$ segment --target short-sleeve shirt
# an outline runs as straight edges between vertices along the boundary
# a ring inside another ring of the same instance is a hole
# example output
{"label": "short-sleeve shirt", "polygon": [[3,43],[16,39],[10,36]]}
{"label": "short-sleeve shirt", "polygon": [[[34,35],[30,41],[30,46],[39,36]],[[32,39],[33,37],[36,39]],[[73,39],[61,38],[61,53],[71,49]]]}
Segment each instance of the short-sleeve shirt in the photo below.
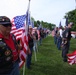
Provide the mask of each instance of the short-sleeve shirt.
{"label": "short-sleeve shirt", "polygon": [[[3,38],[6,44],[7,44],[12,51],[13,55],[13,60],[15,61],[18,57],[18,53],[15,46],[14,42],[12,38],[12,35],[9,36],[9,39],[4,38],[5,37],[1,34],[0,33],[0,38]],[[16,55],[16,56],[15,57],[15,55]]]}
{"label": "short-sleeve shirt", "polygon": [[63,38],[65,38],[70,41],[71,37],[71,29],[70,28],[66,28],[66,29],[63,33]]}

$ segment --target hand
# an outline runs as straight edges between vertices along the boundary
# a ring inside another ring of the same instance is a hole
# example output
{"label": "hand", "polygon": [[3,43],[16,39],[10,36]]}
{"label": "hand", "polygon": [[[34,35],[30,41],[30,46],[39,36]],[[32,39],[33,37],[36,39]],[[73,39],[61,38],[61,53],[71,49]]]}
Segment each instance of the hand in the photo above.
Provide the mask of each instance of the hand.
{"label": "hand", "polygon": [[65,41],[64,44],[67,44],[67,41]]}
{"label": "hand", "polygon": [[18,50],[21,50],[22,48],[22,46],[18,44],[17,47],[18,45]]}

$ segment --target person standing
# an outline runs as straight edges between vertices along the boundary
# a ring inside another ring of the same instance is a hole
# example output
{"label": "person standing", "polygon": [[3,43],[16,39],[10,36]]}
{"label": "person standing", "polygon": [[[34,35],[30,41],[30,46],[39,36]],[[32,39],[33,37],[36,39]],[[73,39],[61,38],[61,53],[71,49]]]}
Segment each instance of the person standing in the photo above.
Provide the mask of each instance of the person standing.
{"label": "person standing", "polygon": [[15,36],[10,33],[11,32],[11,28],[12,26],[11,22],[9,18],[5,16],[0,16],[0,75],[20,75],[19,70],[19,63],[18,50],[18,46],[16,42]]}
{"label": "person standing", "polygon": [[34,45],[33,49],[36,51],[38,51],[38,37],[37,28],[34,28],[35,32],[34,30],[33,37],[34,35],[36,39],[34,39]]}
{"label": "person standing", "polygon": [[30,68],[31,65],[32,55],[34,43],[34,39],[36,39],[34,35],[32,33],[32,26],[29,26],[29,30],[28,37],[28,51],[29,51],[27,55],[26,62],[26,66],[29,70],[31,67]]}
{"label": "person standing", "polygon": [[70,22],[67,27],[63,33],[62,42],[62,57],[64,62],[67,62],[67,54],[69,51],[70,42],[71,38],[71,29],[73,25],[73,22]]}
{"label": "person standing", "polygon": [[40,35],[39,44],[40,46],[42,43],[43,35],[43,31],[41,27],[39,31]]}
{"label": "person standing", "polygon": [[55,30],[54,41],[55,45],[57,45],[57,39],[58,27],[55,27],[54,32]]}
{"label": "person standing", "polygon": [[63,34],[62,26],[60,26],[57,34],[57,46],[58,50],[61,50],[61,46],[62,40],[62,32]]}

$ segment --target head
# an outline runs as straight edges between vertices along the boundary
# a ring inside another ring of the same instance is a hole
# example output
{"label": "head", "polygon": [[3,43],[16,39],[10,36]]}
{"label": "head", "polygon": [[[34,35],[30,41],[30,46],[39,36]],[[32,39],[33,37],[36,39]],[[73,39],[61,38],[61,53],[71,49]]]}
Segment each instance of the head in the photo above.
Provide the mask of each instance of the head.
{"label": "head", "polygon": [[12,26],[11,22],[9,18],[5,16],[0,16],[0,33],[4,35],[9,35],[11,30],[11,26]]}
{"label": "head", "polygon": [[62,29],[62,26],[60,26],[59,29]]}
{"label": "head", "polygon": [[31,25],[29,27],[29,33],[32,33],[32,29],[33,29]]}
{"label": "head", "polygon": [[73,22],[70,22],[68,25],[69,28],[72,28],[73,24],[74,26]]}
{"label": "head", "polygon": [[34,27],[33,30],[36,31],[37,31],[37,27]]}
{"label": "head", "polygon": [[64,26],[64,30],[66,30],[67,26]]}

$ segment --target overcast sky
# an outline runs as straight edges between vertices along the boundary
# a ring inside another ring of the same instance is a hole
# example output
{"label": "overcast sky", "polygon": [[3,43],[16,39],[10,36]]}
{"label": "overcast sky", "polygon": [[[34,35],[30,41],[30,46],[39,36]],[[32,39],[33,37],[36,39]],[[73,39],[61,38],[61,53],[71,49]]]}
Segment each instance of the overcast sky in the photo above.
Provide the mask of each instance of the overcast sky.
{"label": "overcast sky", "polygon": [[[65,22],[65,19],[62,18],[66,15],[64,14],[70,11],[75,9],[76,4],[75,0],[31,0],[30,4],[30,8],[31,16],[36,20],[38,20],[51,23],[56,24],[58,27],[59,25],[60,20],[62,24],[64,27]],[[11,19],[16,16],[21,15],[27,14],[26,13],[28,5],[28,1],[30,0],[0,0],[0,15],[2,16],[3,15],[7,16]]]}

